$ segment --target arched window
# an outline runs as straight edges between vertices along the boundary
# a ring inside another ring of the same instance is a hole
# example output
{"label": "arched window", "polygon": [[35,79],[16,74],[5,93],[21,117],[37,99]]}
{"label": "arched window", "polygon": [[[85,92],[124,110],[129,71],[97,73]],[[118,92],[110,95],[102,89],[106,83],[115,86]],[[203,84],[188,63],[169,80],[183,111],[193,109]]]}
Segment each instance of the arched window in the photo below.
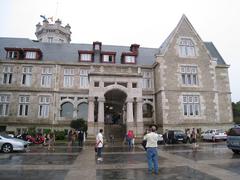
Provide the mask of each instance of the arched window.
{"label": "arched window", "polygon": [[88,104],[86,103],[82,103],[78,105],[78,112],[77,117],[80,118],[84,119],[86,122],[88,118]]}
{"label": "arched window", "polygon": [[153,113],[153,109],[152,105],[146,103],[144,104],[143,105],[143,117],[146,118],[152,118]]}
{"label": "arched window", "polygon": [[63,103],[61,106],[61,110],[60,115],[62,117],[72,118],[73,116],[73,104],[69,102],[65,102],[67,103]]}
{"label": "arched window", "polygon": [[188,38],[181,38],[179,45],[179,52],[181,57],[194,57],[195,55],[195,46],[192,40]]}

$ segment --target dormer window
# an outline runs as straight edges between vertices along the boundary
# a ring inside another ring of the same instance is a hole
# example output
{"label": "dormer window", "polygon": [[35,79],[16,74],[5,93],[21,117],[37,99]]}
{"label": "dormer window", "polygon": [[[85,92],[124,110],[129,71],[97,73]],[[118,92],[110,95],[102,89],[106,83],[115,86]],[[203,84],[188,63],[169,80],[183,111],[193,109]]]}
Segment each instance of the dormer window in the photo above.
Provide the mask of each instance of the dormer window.
{"label": "dormer window", "polygon": [[187,38],[181,38],[180,42],[179,43],[179,53],[180,57],[192,57],[196,56],[195,51],[195,46],[192,40],[193,39]]}
{"label": "dormer window", "polygon": [[8,51],[7,54],[7,59],[17,59],[18,55],[18,52],[16,51]]}
{"label": "dormer window", "polygon": [[37,55],[36,57],[37,53],[32,51],[27,51],[26,54],[25,58],[28,59],[36,59]]}
{"label": "dormer window", "polygon": [[40,49],[30,48],[23,48],[24,54],[24,59],[28,60],[32,60],[41,59],[42,54]]}
{"label": "dormer window", "polygon": [[116,53],[114,52],[102,52],[102,57],[101,61],[104,63],[115,63],[115,57]]}
{"label": "dormer window", "polygon": [[92,59],[92,54],[81,54],[80,57],[81,61],[91,61]]}
{"label": "dormer window", "polygon": [[20,54],[22,51],[22,49],[18,48],[5,48],[6,52],[7,52],[6,55],[6,59],[20,59]]}
{"label": "dormer window", "polygon": [[93,60],[93,51],[79,51],[79,61],[84,62],[92,62]]}
{"label": "dormer window", "polygon": [[135,56],[125,56],[125,63],[135,63]]}

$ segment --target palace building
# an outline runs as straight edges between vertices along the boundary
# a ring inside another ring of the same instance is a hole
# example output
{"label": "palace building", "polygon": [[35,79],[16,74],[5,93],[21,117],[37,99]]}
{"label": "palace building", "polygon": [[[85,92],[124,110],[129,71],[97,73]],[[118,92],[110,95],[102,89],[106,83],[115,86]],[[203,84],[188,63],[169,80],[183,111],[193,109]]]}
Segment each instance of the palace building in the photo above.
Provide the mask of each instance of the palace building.
{"label": "palace building", "polygon": [[132,44],[127,46],[105,45],[101,42],[97,41],[90,44],[71,44],[71,29],[69,25],[63,26],[60,20],[50,23],[45,19],[42,24],[36,24],[36,33],[37,41],[24,38],[16,38],[4,37],[0,38],[0,129],[22,133],[31,127],[36,127],[39,131],[50,128],[61,130],[67,130],[72,119],[82,118],[88,122],[88,135],[93,137],[100,128],[104,129],[105,134],[113,134],[117,137],[121,137],[130,128],[137,136],[141,137],[145,128],[152,124],[157,124],[162,132],[168,129],[180,129],[195,128],[203,130],[210,128],[217,128],[228,129],[232,124],[232,117],[231,96],[228,73],[229,66],[224,61],[212,42],[204,42],[197,33],[185,15],[183,15],[176,27],[159,48],[148,48],[142,47],[138,44]]}

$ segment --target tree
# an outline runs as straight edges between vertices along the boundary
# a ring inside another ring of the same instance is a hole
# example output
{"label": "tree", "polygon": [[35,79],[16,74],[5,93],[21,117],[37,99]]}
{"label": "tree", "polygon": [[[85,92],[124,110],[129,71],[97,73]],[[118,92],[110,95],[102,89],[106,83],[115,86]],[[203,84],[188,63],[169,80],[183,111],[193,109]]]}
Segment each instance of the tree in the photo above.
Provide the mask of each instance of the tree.
{"label": "tree", "polygon": [[86,132],[88,128],[87,126],[87,122],[83,119],[75,119],[77,120],[72,120],[70,124],[70,127],[77,130],[82,130]]}
{"label": "tree", "polygon": [[236,102],[237,103],[232,102],[232,104],[233,118],[234,122],[238,124],[240,124],[240,101]]}

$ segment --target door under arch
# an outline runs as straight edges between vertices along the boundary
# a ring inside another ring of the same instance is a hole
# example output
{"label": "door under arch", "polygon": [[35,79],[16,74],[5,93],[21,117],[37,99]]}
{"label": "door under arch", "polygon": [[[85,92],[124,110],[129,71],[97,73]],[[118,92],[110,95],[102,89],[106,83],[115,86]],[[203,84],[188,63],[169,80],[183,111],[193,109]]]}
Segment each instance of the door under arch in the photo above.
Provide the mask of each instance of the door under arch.
{"label": "door under arch", "polygon": [[105,93],[105,97],[104,112],[105,116],[104,121],[104,129],[106,134],[108,138],[112,136],[116,139],[122,140],[124,137],[126,132],[125,117],[125,103],[127,96],[128,95],[124,92],[118,89],[114,89]]}

